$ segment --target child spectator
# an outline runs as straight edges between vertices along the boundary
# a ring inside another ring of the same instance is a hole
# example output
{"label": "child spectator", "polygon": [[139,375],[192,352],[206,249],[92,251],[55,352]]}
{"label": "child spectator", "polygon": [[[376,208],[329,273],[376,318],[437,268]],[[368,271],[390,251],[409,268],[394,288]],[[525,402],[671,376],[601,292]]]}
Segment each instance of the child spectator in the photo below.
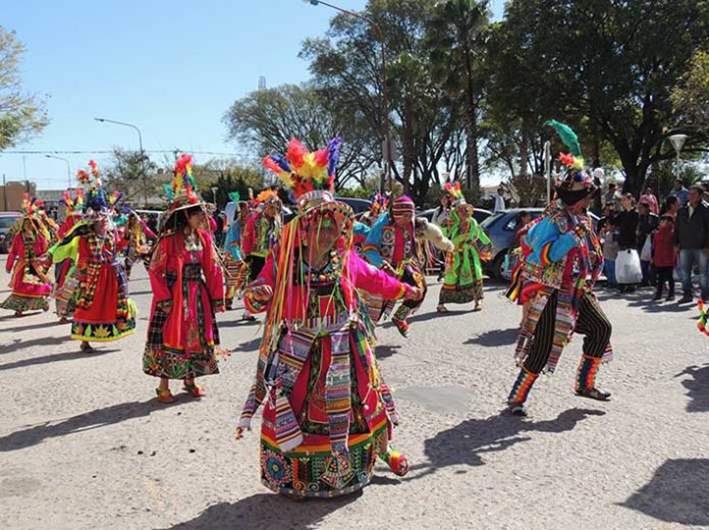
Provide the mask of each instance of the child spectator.
{"label": "child spectator", "polygon": [[653,263],[657,272],[657,288],[654,300],[660,300],[662,297],[663,288],[666,281],[668,284],[668,293],[667,302],[675,299],[675,284],[673,273],[676,262],[676,253],[673,240],[674,228],[674,221],[672,215],[662,215],[660,218],[659,227],[653,237]]}

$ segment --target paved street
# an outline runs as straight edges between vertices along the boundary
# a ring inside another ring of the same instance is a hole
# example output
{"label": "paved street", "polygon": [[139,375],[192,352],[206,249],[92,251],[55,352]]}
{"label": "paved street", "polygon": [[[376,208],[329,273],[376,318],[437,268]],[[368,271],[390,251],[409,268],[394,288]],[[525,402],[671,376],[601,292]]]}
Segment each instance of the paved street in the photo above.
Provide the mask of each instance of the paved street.
{"label": "paved street", "polygon": [[[406,341],[387,323],[379,331],[377,354],[383,371],[394,390],[403,422],[395,432],[395,446],[408,454],[413,470],[401,480],[380,466],[373,483],[359,495],[339,500],[296,503],[268,492],[259,482],[257,431],[238,442],[233,440],[234,426],[254,374],[260,325],[239,322],[240,309],[220,316],[223,345],[235,351],[218,375],[201,380],[209,394],[199,402],[179,393],[175,405],[161,405],[154,400],[156,382],[140,371],[151,293],[144,269],[137,267],[130,288],[140,310],[138,332],[125,340],[101,346],[96,354],[82,354],[68,336],[69,326],[58,324],[51,313],[16,318],[6,311],[0,315],[0,378],[4,395],[0,426],[0,529],[265,529],[274,530],[327,528],[348,529],[629,529],[709,526],[709,340],[696,332],[694,307],[649,303],[649,292],[620,296],[601,293],[602,303],[614,325],[615,361],[601,370],[600,385],[614,393],[610,404],[575,398],[572,385],[582,342],[576,339],[563,354],[556,375],[539,379],[530,399],[530,418],[522,420],[499,414],[517,371],[512,358],[520,310],[505,300],[499,286],[488,286],[483,313],[456,310],[442,317],[434,313],[439,287],[435,284]],[[8,295],[3,255],[0,297]]]}

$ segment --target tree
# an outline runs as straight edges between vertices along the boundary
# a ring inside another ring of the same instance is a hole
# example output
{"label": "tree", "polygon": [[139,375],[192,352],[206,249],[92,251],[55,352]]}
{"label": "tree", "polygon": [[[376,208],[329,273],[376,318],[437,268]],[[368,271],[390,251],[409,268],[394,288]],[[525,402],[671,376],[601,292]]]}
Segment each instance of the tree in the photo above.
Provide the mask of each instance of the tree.
{"label": "tree", "polygon": [[473,0],[443,0],[436,5],[428,22],[426,43],[431,55],[431,62],[448,93],[464,102],[466,133],[466,168],[468,189],[479,189],[480,180],[478,153],[479,133],[478,129],[479,107],[483,91],[480,67],[484,40],[482,36],[488,23],[488,2]]}
{"label": "tree", "polygon": [[144,197],[152,197],[162,195],[162,183],[170,181],[164,176],[171,173],[158,173],[158,165],[147,156],[139,151],[126,150],[121,148],[114,148],[109,163],[102,169],[103,183],[109,191],[121,191],[124,195],[124,201],[138,203]]}
{"label": "tree", "polygon": [[[440,163],[445,161],[449,171],[457,172],[456,163],[460,137],[456,134],[460,126],[460,104],[449,97],[435,80],[428,53],[423,44],[428,15],[435,0],[369,0],[363,13],[383,30],[389,65],[386,75],[390,106],[391,136],[399,147],[402,162],[394,164],[392,169],[394,177],[419,204],[423,201],[430,186],[440,182]],[[346,15],[338,15],[332,19],[326,38],[305,40],[300,56],[310,61],[317,85],[328,90],[333,104],[346,109],[359,109],[369,125],[369,135],[375,142],[376,161],[381,165],[379,146],[384,139],[382,110],[381,106],[383,86],[382,65],[380,61],[381,40],[374,27],[368,22]]]}
{"label": "tree", "polygon": [[678,115],[678,121],[688,127],[696,129],[700,134],[709,135],[709,52],[698,48],[689,64],[686,72],[682,77],[680,84],[673,89],[671,96],[674,108]]}
{"label": "tree", "polygon": [[353,179],[361,183],[367,169],[376,160],[377,142],[372,137],[363,111],[334,104],[327,88],[320,88],[311,83],[300,85],[284,85],[271,89],[257,91],[235,102],[222,119],[227,126],[229,139],[254,147],[263,155],[275,152],[283,152],[289,140],[294,137],[302,141],[311,149],[323,148],[331,138],[342,134],[344,141],[336,181],[336,188],[340,189]]}
{"label": "tree", "polygon": [[25,51],[25,47],[17,38],[14,32],[9,32],[0,25],[0,151],[26,140],[33,135],[39,134],[48,123],[43,101],[35,95],[23,92],[19,71],[19,65],[22,55]]}

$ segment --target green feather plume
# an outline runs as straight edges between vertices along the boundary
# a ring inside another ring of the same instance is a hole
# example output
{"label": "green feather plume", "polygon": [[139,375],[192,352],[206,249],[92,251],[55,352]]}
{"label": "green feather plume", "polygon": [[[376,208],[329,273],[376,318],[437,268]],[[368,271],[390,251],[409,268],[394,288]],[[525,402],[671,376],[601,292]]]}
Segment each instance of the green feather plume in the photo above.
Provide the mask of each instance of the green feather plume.
{"label": "green feather plume", "polygon": [[169,202],[173,201],[174,197],[174,191],[171,184],[163,184],[163,188],[165,193],[167,197]]}
{"label": "green feather plume", "polygon": [[567,147],[572,155],[576,157],[581,157],[581,148],[576,133],[566,124],[553,120],[549,120],[544,123],[544,126],[549,126],[554,128],[562,141]]}
{"label": "green feather plume", "polygon": [[240,194],[237,190],[236,192],[229,192],[229,194],[228,195],[230,200],[236,203],[238,203],[240,200]]}

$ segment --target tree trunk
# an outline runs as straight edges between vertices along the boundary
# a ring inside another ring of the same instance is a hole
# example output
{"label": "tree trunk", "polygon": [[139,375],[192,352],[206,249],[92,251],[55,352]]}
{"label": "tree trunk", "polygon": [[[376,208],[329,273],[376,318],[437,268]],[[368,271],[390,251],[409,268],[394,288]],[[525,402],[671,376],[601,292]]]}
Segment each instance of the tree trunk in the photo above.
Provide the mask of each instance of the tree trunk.
{"label": "tree trunk", "polygon": [[520,170],[519,173],[520,176],[524,177],[528,176],[528,165],[529,143],[528,128],[525,120],[523,120],[521,130],[521,137],[519,157]]}
{"label": "tree trunk", "polygon": [[466,141],[467,189],[474,190],[476,194],[479,193],[480,182],[478,152],[478,134],[476,93],[473,80],[472,63],[472,59],[470,51],[466,48],[464,51],[466,74],[466,108],[467,112],[466,121]]}

